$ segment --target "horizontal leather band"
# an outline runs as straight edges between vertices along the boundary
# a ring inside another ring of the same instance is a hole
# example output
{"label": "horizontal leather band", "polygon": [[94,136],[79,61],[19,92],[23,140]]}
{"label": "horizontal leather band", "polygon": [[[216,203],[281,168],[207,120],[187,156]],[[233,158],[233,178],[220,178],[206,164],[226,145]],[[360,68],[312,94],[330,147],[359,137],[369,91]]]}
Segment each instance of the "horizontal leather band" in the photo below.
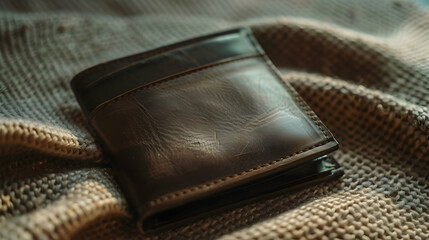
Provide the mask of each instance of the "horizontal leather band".
{"label": "horizontal leather band", "polygon": [[197,42],[193,41],[190,45],[181,46],[172,50],[165,52],[161,55],[157,55],[139,60],[99,78],[88,81],[81,75],[77,75],[72,81],[72,86],[77,94],[77,98],[85,113],[89,113],[101,104],[136,88],[153,83],[166,77],[170,77],[184,72],[188,70],[192,70],[213,64],[226,59],[231,59],[243,56],[259,54],[258,48],[245,36],[248,33],[242,29],[234,29],[201,39]]}

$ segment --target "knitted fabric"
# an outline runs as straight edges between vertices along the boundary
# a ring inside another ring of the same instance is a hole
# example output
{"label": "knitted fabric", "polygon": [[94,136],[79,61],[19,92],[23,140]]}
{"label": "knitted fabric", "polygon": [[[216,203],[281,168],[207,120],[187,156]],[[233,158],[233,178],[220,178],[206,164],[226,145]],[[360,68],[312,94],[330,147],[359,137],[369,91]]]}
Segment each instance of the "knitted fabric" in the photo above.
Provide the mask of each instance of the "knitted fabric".
{"label": "knitted fabric", "polygon": [[[291,1],[160,1],[100,1],[75,0],[25,1],[7,0],[0,3],[0,239],[299,239],[429,239],[429,12],[415,3],[401,0],[359,1],[338,0],[312,1],[295,0]],[[243,25],[251,27],[256,37],[274,63],[281,70],[283,79],[291,83],[339,141],[340,149],[334,155],[346,172],[342,179],[300,189],[195,221],[186,225],[159,232],[142,234],[137,230],[126,201],[111,172],[110,160],[105,157],[71,91],[69,84],[75,74],[92,65],[211,32]]]}

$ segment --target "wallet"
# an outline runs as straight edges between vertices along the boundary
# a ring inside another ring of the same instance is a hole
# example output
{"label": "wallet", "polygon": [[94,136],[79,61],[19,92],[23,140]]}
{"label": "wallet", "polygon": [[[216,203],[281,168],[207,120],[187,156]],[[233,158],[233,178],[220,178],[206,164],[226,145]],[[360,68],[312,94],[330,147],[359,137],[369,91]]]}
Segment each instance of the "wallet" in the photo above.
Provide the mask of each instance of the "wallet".
{"label": "wallet", "polygon": [[342,169],[329,154],[338,148],[338,144],[330,132],[291,86],[281,78],[278,71],[268,58],[248,28],[238,28],[192,39],[139,54],[103,63],[83,71],[73,78],[71,85],[75,95],[106,154],[111,157],[117,179],[138,220],[139,229],[147,231],[175,225],[221,210],[288,190],[342,176]]}

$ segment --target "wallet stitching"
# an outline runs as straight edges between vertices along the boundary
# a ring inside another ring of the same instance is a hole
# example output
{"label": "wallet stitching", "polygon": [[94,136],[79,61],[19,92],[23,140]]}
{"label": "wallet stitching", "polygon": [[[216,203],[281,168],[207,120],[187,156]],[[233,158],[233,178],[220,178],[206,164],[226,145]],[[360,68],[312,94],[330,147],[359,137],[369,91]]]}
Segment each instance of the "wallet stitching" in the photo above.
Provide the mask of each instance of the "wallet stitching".
{"label": "wallet stitching", "polygon": [[[332,140],[327,134],[320,122],[313,112],[309,108],[291,87],[286,84],[280,77],[271,64],[267,61],[267,57],[256,44],[248,31],[246,35],[251,44],[263,59],[263,61],[270,71],[280,83],[284,86],[286,91],[293,95],[294,98],[305,112],[313,121],[317,126],[325,138],[324,141],[301,150],[292,154],[268,163],[265,163],[244,171],[222,178],[217,179],[207,183],[177,191],[172,193],[166,194],[156,199],[149,202],[150,206],[158,205],[166,201],[174,199],[192,192],[204,189],[213,185],[216,185],[220,183],[257,170],[265,168],[288,159],[298,154],[304,153],[310,150],[328,143]],[[99,107],[106,106],[119,100],[128,95],[135,94],[143,89],[155,86],[159,84],[201,71],[228,63],[251,58],[259,56],[243,56],[245,57],[238,58],[223,62],[218,63],[181,74],[172,76],[171,78],[167,78],[161,81],[139,87],[132,90],[97,107],[91,115],[94,115]],[[134,57],[138,58],[138,55]]]}
{"label": "wallet stitching", "polygon": [[250,34],[250,32],[247,32],[247,37],[253,46],[262,56],[265,64],[278,81],[283,85],[287,92],[288,92],[293,95],[293,96],[298,103],[305,112],[313,121],[317,126],[321,132],[325,137],[325,139],[329,137],[325,130],[325,128],[323,127],[321,122],[315,114],[291,86],[290,86],[279,76],[272,63],[269,61],[267,56],[262,51],[261,53],[260,47],[256,44],[254,39]]}
{"label": "wallet stitching", "polygon": [[[309,108],[307,104],[303,102],[302,98],[298,96],[298,94],[279,77],[277,73],[274,69],[272,65],[267,61],[267,57],[265,53],[263,53],[250,35],[250,30],[246,30],[246,36],[250,42],[257,52],[261,54],[264,59],[264,63],[273,74],[276,78],[285,88],[288,92],[292,94],[294,98],[310,118],[314,122],[325,137],[325,138],[329,138],[325,130],[317,116]],[[83,75],[82,77],[97,70],[104,69],[115,64],[121,64],[128,61],[134,61],[135,59],[144,58],[149,54],[143,52],[142,54],[138,54],[130,58],[124,58],[120,60],[114,61],[93,67],[82,73]],[[163,82],[174,79],[177,77],[181,77],[187,74],[191,74],[200,70],[208,69],[208,68],[238,60],[247,59],[246,58],[233,59],[235,60],[220,63],[208,66],[205,68],[196,69],[195,71],[188,72],[182,75],[181,74],[173,76],[171,79],[166,78]],[[155,56],[160,54],[168,50],[168,48],[161,48],[157,51],[153,51],[151,56]],[[106,102],[102,105],[107,105],[114,102],[120,98],[128,95],[128,93],[111,100]],[[140,88],[133,89],[137,91],[149,86],[147,85]],[[93,112],[95,113],[97,108],[103,106],[99,104]],[[190,41],[188,44],[194,43],[196,41]],[[181,47],[179,43],[176,47]],[[129,93],[135,92],[134,91],[130,91]]]}
{"label": "wallet stitching", "polygon": [[265,163],[244,171],[222,178],[217,179],[207,183],[192,187],[181,190],[161,196],[156,199],[149,202],[149,206],[153,207],[162,203],[166,201],[171,200],[183,196],[192,192],[198,191],[229,180],[247,174],[251,172],[271,166],[277,163],[282,162],[296,155],[304,153],[312,149],[325,145],[332,140],[328,138],[323,141],[319,143],[303,149],[299,151],[281,158],[268,163]]}
{"label": "wallet stitching", "polygon": [[146,85],[140,86],[135,88],[128,92],[124,94],[107,101],[102,103],[95,108],[89,115],[89,118],[92,118],[98,111],[98,110],[111,104],[129,95],[138,93],[138,92],[143,90],[144,89],[148,88],[171,81],[172,80],[183,77],[187,75],[191,75],[195,73],[226,64],[233,62],[244,60],[257,57],[260,57],[261,53],[257,51],[258,55],[244,55],[240,57],[216,63],[200,68],[191,71],[168,77],[159,81],[153,82]]}
{"label": "wallet stitching", "polygon": [[[132,65],[136,60],[139,61],[158,56],[169,51],[180,48],[184,46],[190,45],[195,43],[201,41],[201,39],[197,38],[196,39],[169,45],[163,47],[157,48],[149,52],[145,52],[133,55],[128,57],[124,57],[116,60],[109,61],[105,63],[96,65],[89,68],[83,71],[77,75],[77,78],[85,78],[89,74],[99,70],[103,70],[106,69],[111,66],[128,62],[129,64],[123,67],[126,67]],[[250,31],[247,29],[246,27],[246,31]],[[104,76],[103,74],[102,77]]]}
{"label": "wallet stitching", "polygon": [[[132,62],[138,60],[143,60],[149,57],[154,57],[173,49],[178,48],[179,48],[184,45],[179,44],[177,45],[171,46],[171,45],[164,47],[158,49],[150,52],[151,53],[144,52],[130,57],[126,57],[116,60],[115,60],[105,63],[93,66],[88,69],[83,71],[79,74],[78,78],[84,78],[89,74],[99,70],[103,70],[106,69],[111,66],[124,63],[129,62],[129,65],[125,65],[128,66],[134,63]],[[186,44],[187,45],[192,44],[198,41],[199,40],[194,40],[196,41],[191,41]]]}
{"label": "wallet stitching", "polygon": [[269,163],[262,164],[250,169],[222,178],[217,179],[207,183],[177,191],[173,193],[166,194],[156,199],[149,202],[149,205],[153,207],[162,203],[166,201],[175,199],[176,198],[198,190],[202,190],[206,188],[237,177],[257,170],[265,168],[277,163],[288,159],[293,156],[306,152],[317,147],[322,146],[328,143],[332,140],[327,134],[322,126],[320,121],[304,102],[298,95],[294,90],[283,81],[274,69],[272,65],[268,63],[267,57],[260,49],[248,32],[246,35],[249,40],[257,52],[259,52],[263,59],[265,64],[278,81],[284,86],[286,91],[294,96],[295,99],[310,119],[312,119],[321,132],[325,137],[324,141],[306,148],[287,156],[273,161]]}

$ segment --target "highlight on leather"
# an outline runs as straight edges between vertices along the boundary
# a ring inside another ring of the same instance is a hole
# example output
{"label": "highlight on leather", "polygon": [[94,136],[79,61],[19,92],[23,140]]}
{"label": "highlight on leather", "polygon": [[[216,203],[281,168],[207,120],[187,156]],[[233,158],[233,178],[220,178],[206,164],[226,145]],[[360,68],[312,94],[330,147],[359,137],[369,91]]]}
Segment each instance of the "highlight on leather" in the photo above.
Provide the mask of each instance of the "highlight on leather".
{"label": "highlight on leather", "polygon": [[239,28],[193,39],[144,53],[102,64],[78,74],[72,81],[72,87],[79,102],[87,115],[105,150],[112,158],[120,184],[127,198],[140,220],[140,227],[145,231],[179,224],[220,209],[234,206],[288,189],[342,176],[338,165],[333,158],[325,156],[337,149],[339,145],[329,131],[289,84],[282,79],[248,28]]}

